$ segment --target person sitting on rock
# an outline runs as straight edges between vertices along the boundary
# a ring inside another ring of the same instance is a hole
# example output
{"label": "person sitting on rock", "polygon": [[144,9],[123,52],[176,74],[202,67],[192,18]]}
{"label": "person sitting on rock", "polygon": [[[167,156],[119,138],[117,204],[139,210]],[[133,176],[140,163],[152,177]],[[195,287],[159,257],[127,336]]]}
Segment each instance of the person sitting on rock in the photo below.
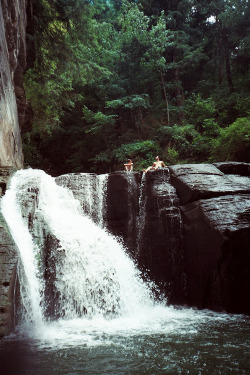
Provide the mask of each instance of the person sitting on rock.
{"label": "person sitting on rock", "polygon": [[162,168],[166,167],[166,166],[163,161],[160,161],[159,156],[156,156],[155,160],[156,158],[156,160],[153,164],[153,165],[148,167],[147,169],[143,169],[143,172],[147,173],[150,170],[154,170],[154,171],[158,169],[162,169]]}
{"label": "person sitting on rock", "polygon": [[128,159],[127,163],[124,164],[125,170],[126,171],[132,172],[133,170],[133,163],[131,159]]}

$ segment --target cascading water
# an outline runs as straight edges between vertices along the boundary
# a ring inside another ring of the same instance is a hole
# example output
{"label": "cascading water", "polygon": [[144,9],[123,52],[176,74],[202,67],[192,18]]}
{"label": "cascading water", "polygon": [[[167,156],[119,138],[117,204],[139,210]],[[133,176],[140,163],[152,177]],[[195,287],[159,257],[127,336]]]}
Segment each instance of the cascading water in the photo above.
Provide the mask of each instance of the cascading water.
{"label": "cascading water", "polygon": [[136,222],[137,229],[136,248],[136,256],[138,256],[140,252],[140,246],[143,234],[144,227],[145,225],[146,211],[146,207],[147,197],[145,193],[145,189],[146,175],[144,172],[142,175],[140,186],[139,203],[139,210]]}
{"label": "cascading water", "polygon": [[68,174],[60,176],[55,179],[56,183],[64,187],[68,188],[72,191],[74,196],[81,204],[81,206],[85,214],[93,220],[98,226],[103,227],[103,220],[105,212],[105,203],[103,199],[105,195],[107,184],[108,175],[97,175],[90,173],[80,173],[76,174]]}
{"label": "cascading water", "polygon": [[[140,278],[139,272],[118,241],[102,228],[101,208],[104,203],[101,191],[105,190],[106,176],[96,178],[88,174],[81,176],[80,181],[86,180],[83,189],[77,187],[73,193],[65,188],[56,184],[55,180],[61,185],[66,186],[78,176],[63,176],[55,179],[47,175],[42,171],[26,170],[17,172],[12,178],[10,187],[1,201],[1,209],[20,252],[19,278],[21,299],[23,310],[22,320],[14,333],[0,343],[0,356],[1,370],[3,374],[42,375],[74,374],[81,375],[124,375],[153,374],[157,375],[176,374],[245,374],[249,374],[249,318],[207,311],[196,311],[191,309],[167,307],[165,302],[159,303],[154,302],[150,289]],[[87,187],[95,186],[93,196]],[[81,194],[81,199],[73,197]]]}
{"label": "cascading water", "polygon": [[[57,245],[55,249],[57,261],[55,265],[55,286],[58,302],[59,317],[73,318],[84,315],[90,317],[98,315],[105,316],[132,314],[144,305],[153,305],[149,289],[143,284],[133,263],[125,253],[122,247],[115,238],[99,227],[84,213],[78,200],[74,199],[73,194],[66,189],[56,184],[53,178],[40,171],[27,170],[18,172],[12,179],[10,188],[3,200],[2,205],[3,212],[14,236],[20,252],[23,270],[21,280],[21,291],[23,287],[23,281],[27,279],[29,287],[22,292],[23,299],[30,301],[24,304],[25,310],[32,315],[45,309],[43,298],[43,291],[44,283],[39,265],[39,253],[40,258],[44,256],[43,251],[35,241],[28,229],[28,221],[21,217],[21,207],[25,207],[27,196],[27,188],[37,191],[36,206],[34,215],[37,221],[44,225],[57,240]],[[25,212],[24,216],[29,217],[30,213]],[[16,235],[15,228],[21,228]],[[38,320],[33,315],[31,319]]]}
{"label": "cascading water", "polygon": [[[23,219],[20,201],[23,192],[28,191],[24,180],[19,181],[18,178],[13,178],[10,189],[2,201],[2,211],[8,224],[13,237],[20,251],[20,260],[18,263],[18,270],[20,285],[20,292],[25,314],[24,318],[33,321],[37,324],[41,324],[43,317],[43,312],[41,306],[41,297],[43,289],[43,280],[39,280],[39,270],[36,258],[39,252],[39,249],[33,241],[32,237],[28,229],[28,223]],[[21,201],[21,205],[26,203]]]}

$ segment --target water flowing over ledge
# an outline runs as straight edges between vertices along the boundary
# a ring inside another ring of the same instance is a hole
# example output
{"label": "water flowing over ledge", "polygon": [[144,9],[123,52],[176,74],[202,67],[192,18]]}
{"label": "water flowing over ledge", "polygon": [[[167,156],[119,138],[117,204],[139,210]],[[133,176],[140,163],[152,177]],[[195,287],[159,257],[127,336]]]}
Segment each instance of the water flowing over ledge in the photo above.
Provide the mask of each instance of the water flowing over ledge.
{"label": "water flowing over ledge", "polygon": [[[17,172],[11,182],[10,188],[3,199],[2,206],[2,211],[7,221],[19,249],[21,261],[19,269],[21,298],[27,320],[40,321],[47,308],[45,295],[52,292],[46,290],[46,281],[43,276],[51,266],[46,264],[47,250],[55,258],[53,264],[55,268],[50,272],[55,274],[53,289],[53,297],[57,299],[56,313],[58,317],[74,318],[84,315],[90,317],[98,315],[105,316],[133,314],[144,306],[153,306],[153,301],[150,291],[145,283],[140,279],[139,274],[132,261],[126,254],[120,243],[111,235],[91,220],[83,211],[79,201],[74,198],[72,192],[56,184],[53,178],[40,171],[26,170]],[[43,236],[44,231],[55,239],[56,245],[48,250],[46,236]],[[33,223],[31,219],[30,206],[27,202],[27,192],[31,192],[33,196]]]}
{"label": "water flowing over ledge", "polygon": [[[247,374],[249,353],[247,339],[249,332],[249,318],[243,315],[233,315],[168,306],[165,299],[156,301],[151,290],[154,284],[143,281],[135,263],[128,254],[128,248],[105,228],[111,225],[109,198],[112,192],[107,177],[87,174],[61,176],[55,179],[38,170],[18,171],[13,177],[9,188],[1,201],[1,208],[18,248],[19,255],[16,308],[18,324],[14,333],[6,338],[0,346],[0,353],[4,367],[9,356],[4,354],[7,347],[12,355],[17,350],[24,351],[19,366],[11,375],[21,370],[25,375],[28,367],[32,367],[33,375],[44,374],[49,370],[52,375],[74,368],[77,374],[134,374],[142,373],[169,374],[185,371],[191,374],[194,368],[202,374],[210,374],[216,368],[217,373]],[[143,259],[141,243],[147,239],[149,204],[157,204],[158,210],[156,218],[167,223],[167,233],[180,233],[181,228],[174,190],[165,174],[154,183],[156,174],[143,179],[137,187],[136,182],[140,176],[123,174],[124,180],[129,186],[128,193],[131,203],[127,206],[128,220],[122,228],[127,233],[135,228],[141,230],[136,234],[141,241],[134,241],[135,253]],[[177,249],[181,242],[177,235],[174,239],[169,238],[169,249]],[[158,197],[153,202],[144,195],[150,191]],[[138,203],[135,217],[132,216],[136,199]],[[178,271],[176,260],[172,258],[173,264]],[[56,362],[51,363],[52,356]],[[120,190],[120,200],[123,198]],[[92,360],[85,362],[91,356]]]}

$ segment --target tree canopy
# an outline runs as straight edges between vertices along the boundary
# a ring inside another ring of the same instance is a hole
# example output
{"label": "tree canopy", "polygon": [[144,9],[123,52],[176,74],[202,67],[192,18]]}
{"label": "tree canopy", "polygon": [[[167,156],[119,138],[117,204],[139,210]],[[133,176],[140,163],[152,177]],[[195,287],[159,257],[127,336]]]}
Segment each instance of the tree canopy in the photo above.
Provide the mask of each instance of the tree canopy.
{"label": "tree canopy", "polygon": [[250,54],[249,50],[250,34],[249,30],[250,8],[248,0],[163,0],[94,0],[33,0],[34,12],[34,40],[36,48],[36,60],[34,66],[26,72],[25,79],[26,94],[31,103],[34,113],[32,132],[23,135],[25,163],[31,167],[44,169],[53,175],[71,172],[90,172],[103,173],[122,168],[127,158],[132,158],[137,171],[149,165],[158,153],[167,164],[190,162],[198,162],[232,160],[250,162],[249,107],[249,70]]}

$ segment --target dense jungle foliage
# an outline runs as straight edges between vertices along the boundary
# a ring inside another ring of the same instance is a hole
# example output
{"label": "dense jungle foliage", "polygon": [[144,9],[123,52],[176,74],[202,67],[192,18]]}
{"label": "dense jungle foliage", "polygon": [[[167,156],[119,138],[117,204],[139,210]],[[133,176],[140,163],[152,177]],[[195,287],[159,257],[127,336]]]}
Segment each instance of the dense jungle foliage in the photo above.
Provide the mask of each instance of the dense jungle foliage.
{"label": "dense jungle foliage", "polygon": [[26,164],[34,168],[41,168],[54,175],[70,172],[92,172],[101,173],[122,169],[127,158],[132,158],[136,171],[153,163],[156,154],[169,165],[177,163],[233,160],[250,162],[250,113],[249,109],[250,9],[248,0],[54,0],[33,0],[34,16],[34,39],[36,58],[33,68],[27,71],[25,77],[26,94],[31,103],[34,113],[32,133],[23,134],[23,145]]}

